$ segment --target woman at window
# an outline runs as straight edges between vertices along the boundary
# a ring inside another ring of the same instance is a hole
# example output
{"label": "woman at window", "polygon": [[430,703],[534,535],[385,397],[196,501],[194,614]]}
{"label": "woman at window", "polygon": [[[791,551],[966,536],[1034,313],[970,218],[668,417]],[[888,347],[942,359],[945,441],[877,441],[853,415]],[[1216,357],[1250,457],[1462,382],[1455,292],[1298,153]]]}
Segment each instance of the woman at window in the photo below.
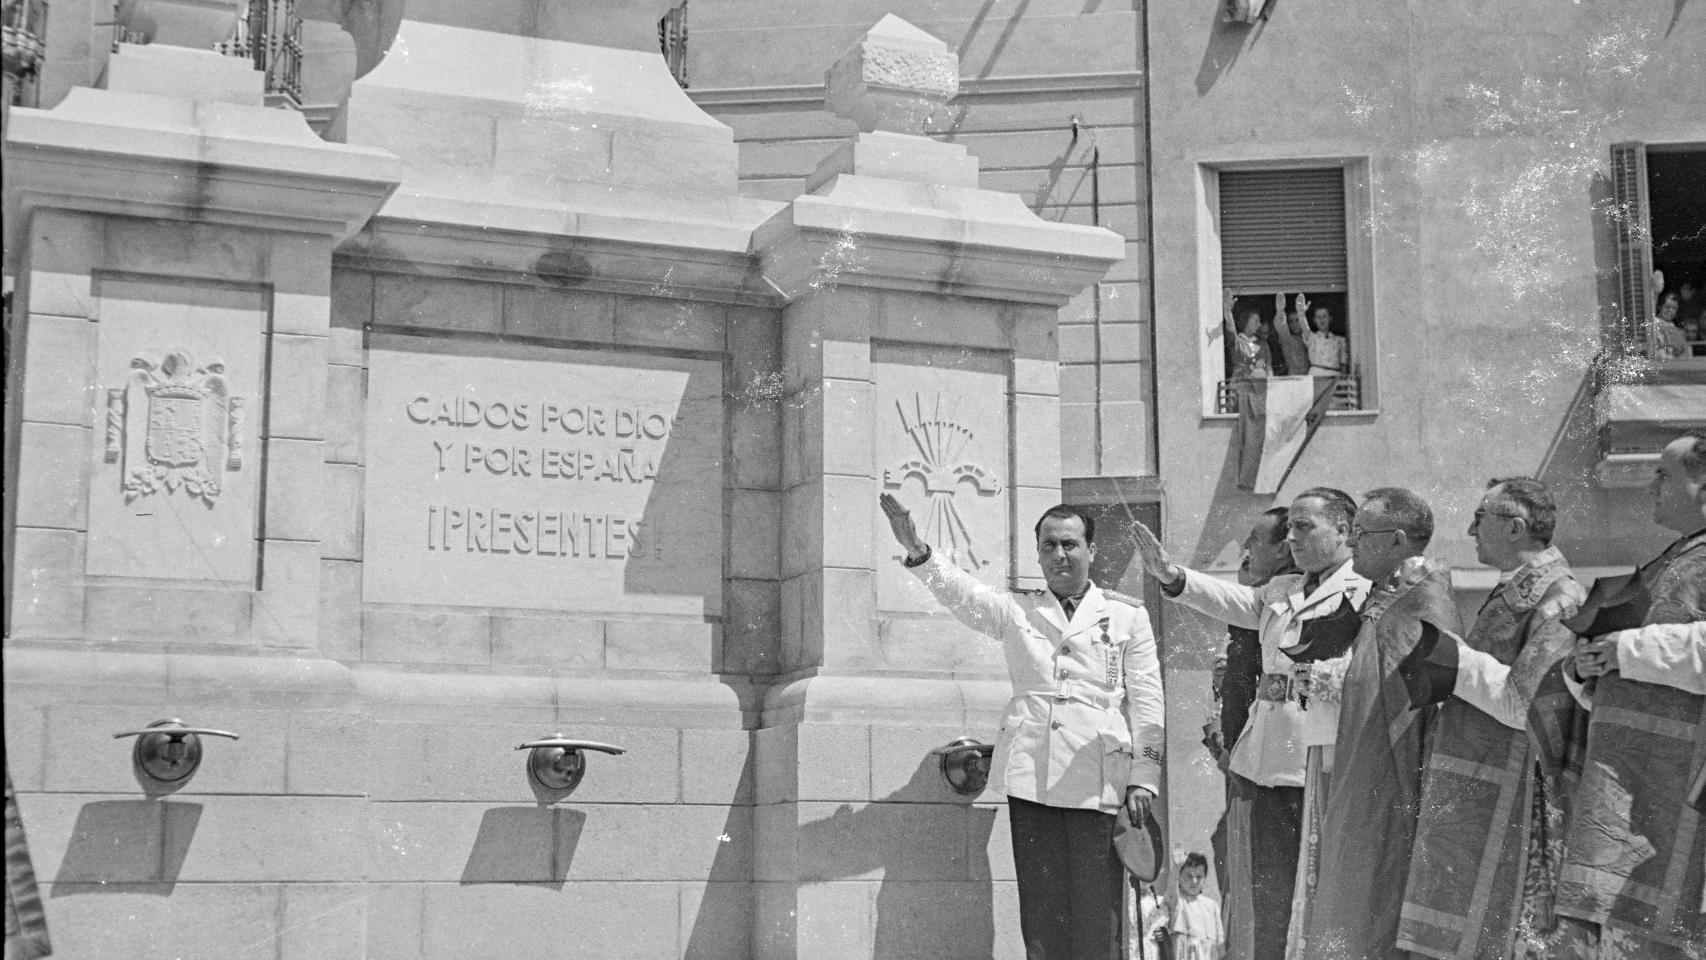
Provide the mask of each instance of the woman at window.
{"label": "woman at window", "polygon": [[1309,328],[1306,344],[1310,362],[1310,373],[1314,376],[1343,376],[1348,370],[1348,348],[1347,339],[1332,331],[1333,318],[1330,309],[1323,305],[1311,306],[1305,294],[1299,293],[1296,299],[1297,315],[1308,318]]}
{"label": "woman at window", "polygon": [[1689,355],[1689,346],[1686,334],[1676,321],[1681,303],[1678,293],[1674,291],[1666,291],[1659,296],[1655,315],[1648,324],[1649,356],[1662,360],[1685,358]]}
{"label": "woman at window", "polygon": [[1223,290],[1223,325],[1232,347],[1232,372],[1230,380],[1265,378],[1271,376],[1271,357],[1260,312],[1253,308],[1246,308],[1241,317],[1241,324],[1234,323],[1234,296],[1230,287]]}

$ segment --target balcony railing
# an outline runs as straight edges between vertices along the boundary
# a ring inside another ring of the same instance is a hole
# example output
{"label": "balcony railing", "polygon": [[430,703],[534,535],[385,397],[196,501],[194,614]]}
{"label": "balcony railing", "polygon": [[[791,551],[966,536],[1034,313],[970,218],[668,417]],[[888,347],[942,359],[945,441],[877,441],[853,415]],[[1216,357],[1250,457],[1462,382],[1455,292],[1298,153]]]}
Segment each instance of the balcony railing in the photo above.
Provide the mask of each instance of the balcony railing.
{"label": "balcony railing", "polygon": [[257,69],[263,71],[268,105],[299,108],[301,98],[300,71],[302,55],[302,22],[295,12],[293,0],[249,0],[246,14],[239,19],[231,36],[216,47],[221,54],[251,59]]}
{"label": "balcony railing", "polygon": [[[1359,378],[1353,375],[1343,375],[1336,378],[1333,388],[1333,398],[1328,411],[1355,411],[1361,409]],[[1255,384],[1262,382],[1260,378],[1250,379],[1226,379],[1218,382],[1216,397],[1216,414],[1235,414],[1239,412],[1239,385],[1244,383]]]}

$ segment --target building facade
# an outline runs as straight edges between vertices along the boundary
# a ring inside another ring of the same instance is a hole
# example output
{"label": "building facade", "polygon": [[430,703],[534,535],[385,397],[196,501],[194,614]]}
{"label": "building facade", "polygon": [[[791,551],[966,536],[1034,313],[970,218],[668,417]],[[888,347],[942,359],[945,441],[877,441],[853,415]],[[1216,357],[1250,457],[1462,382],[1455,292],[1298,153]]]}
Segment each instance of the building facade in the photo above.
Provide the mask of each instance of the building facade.
{"label": "building facade", "polygon": [[[990,741],[1007,691],[998,651],[944,617],[898,569],[874,500],[892,490],[934,519],[931,536],[992,584],[1036,585],[1029,523],[1061,498],[1097,512],[1099,583],[1145,593],[1128,532],[1142,519],[1191,565],[1232,576],[1249,522],[1304,487],[1409,485],[1429,498],[1466,609],[1494,584],[1463,531],[1487,477],[1531,473],[1560,494],[1559,545],[1589,575],[1640,563],[1663,543],[1641,486],[1662,438],[1706,420],[1706,359],[1651,357],[1651,298],[1706,268],[1706,18],[1685,3],[1517,0],[1495,18],[1472,4],[1251,5],[1064,2],[778,4],[765,0],[455,3],[136,3],[115,19],[103,3],[51,0],[36,61],[7,83],[36,99],[7,114],[6,743],[51,929],[65,957],[231,956],[237,946],[285,957],[1021,957],[1004,807],[994,791],[955,792],[932,749],[964,736]],[[1225,289],[1272,321],[1274,293],[1326,307],[1344,355],[1331,410],[1275,494],[1236,485],[1236,398],[1222,318]],[[1169,696],[1168,824],[1174,853],[1206,848],[1221,801],[1221,776],[1198,743],[1222,629],[1150,596]],[[200,770],[186,776],[173,739],[110,738],[167,719],[241,736],[199,735]]]}

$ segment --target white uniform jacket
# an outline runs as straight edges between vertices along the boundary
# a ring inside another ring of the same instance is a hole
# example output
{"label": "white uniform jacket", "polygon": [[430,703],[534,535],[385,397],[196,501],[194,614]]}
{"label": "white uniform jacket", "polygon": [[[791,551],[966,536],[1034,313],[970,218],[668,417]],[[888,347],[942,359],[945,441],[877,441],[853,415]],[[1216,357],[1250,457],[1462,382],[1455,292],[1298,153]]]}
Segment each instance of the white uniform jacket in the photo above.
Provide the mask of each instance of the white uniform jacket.
{"label": "white uniform jacket", "polygon": [[935,554],[911,571],[960,622],[1002,643],[1014,693],[1005,711],[991,763],[991,776],[1009,796],[1057,807],[1120,810],[1128,786],[1140,786],[1158,794],[1165,741],[1163,695],[1156,646],[1149,619],[1139,600],[1112,597],[1092,584],[1068,622],[1058,600],[1048,591],[1004,591],[988,586]]}
{"label": "white uniform jacket", "polygon": [[1224,623],[1259,631],[1264,686],[1278,685],[1286,689],[1258,694],[1231,756],[1230,770],[1263,787],[1303,787],[1307,749],[1311,745],[1332,746],[1338,726],[1338,692],[1350,654],[1313,664],[1307,711],[1301,700],[1301,690],[1268,678],[1290,676],[1296,664],[1280,649],[1300,643],[1302,622],[1335,612],[1346,595],[1359,610],[1371,589],[1369,581],[1353,572],[1347,561],[1320,582],[1310,595],[1303,595],[1304,574],[1279,575],[1256,589],[1186,569],[1184,585],[1174,600]]}

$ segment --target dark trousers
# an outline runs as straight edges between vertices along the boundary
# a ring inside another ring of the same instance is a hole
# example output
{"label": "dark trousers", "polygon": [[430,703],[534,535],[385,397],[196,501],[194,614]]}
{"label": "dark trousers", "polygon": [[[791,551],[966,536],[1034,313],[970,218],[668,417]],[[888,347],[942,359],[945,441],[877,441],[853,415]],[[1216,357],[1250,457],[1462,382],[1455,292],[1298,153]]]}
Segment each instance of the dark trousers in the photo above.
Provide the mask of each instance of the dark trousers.
{"label": "dark trousers", "polygon": [[1252,905],[1255,931],[1254,960],[1283,960],[1302,836],[1303,789],[1294,787],[1262,787],[1249,784],[1254,793],[1251,814],[1251,830],[1253,837],[1251,856]]}
{"label": "dark trousers", "polygon": [[1122,867],[1111,844],[1116,816],[1096,810],[1053,807],[1011,797],[1008,806],[1020,905],[1021,930],[1028,960],[1119,960],[1122,910]]}

